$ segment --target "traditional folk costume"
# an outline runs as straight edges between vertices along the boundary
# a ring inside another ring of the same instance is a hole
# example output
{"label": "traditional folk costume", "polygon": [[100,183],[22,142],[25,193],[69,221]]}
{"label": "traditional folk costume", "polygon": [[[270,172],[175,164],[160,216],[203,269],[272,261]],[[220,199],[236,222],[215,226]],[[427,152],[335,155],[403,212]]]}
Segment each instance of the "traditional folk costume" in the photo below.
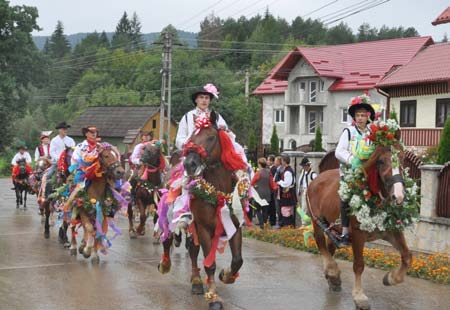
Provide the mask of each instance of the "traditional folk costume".
{"label": "traditional folk costume", "polygon": [[283,174],[282,172],[281,176],[281,180],[277,182],[280,188],[279,188],[281,215],[280,227],[291,225],[295,227],[294,214],[294,210],[296,206],[297,202],[296,192],[295,187],[296,182],[295,179],[295,173],[289,165],[284,168]]}

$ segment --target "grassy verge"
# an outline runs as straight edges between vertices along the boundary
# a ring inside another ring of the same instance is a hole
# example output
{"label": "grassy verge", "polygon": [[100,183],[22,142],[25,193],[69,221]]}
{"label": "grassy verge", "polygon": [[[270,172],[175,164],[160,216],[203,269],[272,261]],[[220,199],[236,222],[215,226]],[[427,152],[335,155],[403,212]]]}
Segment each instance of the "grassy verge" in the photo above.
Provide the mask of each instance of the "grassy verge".
{"label": "grassy verge", "polygon": [[[314,241],[310,238],[305,240],[304,236],[309,232],[302,229],[285,228],[278,230],[251,228],[244,229],[244,237],[254,238],[255,239],[305,251],[318,254],[319,252]],[[413,256],[413,260],[407,274],[411,276],[432,281],[437,283],[450,285],[450,260],[448,256],[440,254],[428,255],[419,254]],[[391,270],[399,266],[400,262],[400,256],[397,252],[375,248],[365,248],[363,253],[366,266],[373,267],[384,270]],[[335,256],[337,258],[349,261],[353,261],[353,255],[351,247],[337,250]]]}

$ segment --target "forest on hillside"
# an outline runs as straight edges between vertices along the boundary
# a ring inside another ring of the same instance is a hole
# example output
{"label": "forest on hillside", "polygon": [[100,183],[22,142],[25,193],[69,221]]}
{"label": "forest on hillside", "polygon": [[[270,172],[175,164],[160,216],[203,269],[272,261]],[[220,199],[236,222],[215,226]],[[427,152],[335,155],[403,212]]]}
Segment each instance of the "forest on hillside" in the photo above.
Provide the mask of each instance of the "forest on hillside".
{"label": "forest on hillside", "polygon": [[[41,52],[35,45],[31,36],[32,30],[39,30],[37,9],[29,6],[10,6],[6,0],[0,0],[0,15],[6,20],[0,23],[0,128],[0,151],[4,152],[11,147],[24,143],[31,147],[38,144],[40,131],[54,128],[55,124],[63,120],[70,122],[89,106],[132,105],[160,105],[162,54],[162,38],[149,45],[143,41],[139,16],[135,13],[130,15],[125,12],[119,21],[111,39],[104,33],[91,32],[77,45],[71,46],[64,31],[63,21],[59,21]],[[237,139],[246,146],[259,133],[260,121],[260,100],[252,96],[247,103],[244,96],[245,71],[250,70],[250,90],[255,89],[278,61],[296,46],[331,45],[420,35],[413,27],[382,27],[378,29],[362,23],[355,34],[344,21],[330,28],[319,21],[298,17],[290,22],[267,11],[262,15],[223,19],[212,14],[203,19],[194,45],[189,41],[193,38],[180,36],[172,25],[167,25],[160,33],[167,31],[173,33],[175,44],[172,57],[172,116],[177,122],[184,113],[192,108],[190,94],[199,87],[210,82],[218,86],[221,99],[213,104],[237,134]]]}

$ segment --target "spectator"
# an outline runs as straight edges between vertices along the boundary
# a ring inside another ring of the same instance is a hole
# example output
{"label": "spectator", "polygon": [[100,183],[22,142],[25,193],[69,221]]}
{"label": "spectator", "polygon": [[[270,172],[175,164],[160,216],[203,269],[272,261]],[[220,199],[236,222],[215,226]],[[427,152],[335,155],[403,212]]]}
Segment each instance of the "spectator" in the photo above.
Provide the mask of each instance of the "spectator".
{"label": "spectator", "polygon": [[296,184],[295,179],[295,173],[290,165],[290,160],[289,156],[282,156],[282,161],[283,171],[281,175],[281,179],[276,183],[279,185],[280,191],[279,189],[280,200],[279,200],[281,212],[281,218],[280,225],[281,227],[290,225],[295,226],[294,210],[297,204],[297,199],[295,187]]}
{"label": "spectator", "polygon": [[269,204],[272,198],[271,196],[272,190],[277,187],[276,183],[272,179],[270,171],[267,167],[267,163],[265,158],[258,158],[258,170],[255,174],[251,182],[251,186],[253,186],[258,193],[261,199],[266,200],[268,204],[263,206],[256,203],[256,215],[258,219],[261,229],[263,229],[266,222],[268,218],[268,214]]}

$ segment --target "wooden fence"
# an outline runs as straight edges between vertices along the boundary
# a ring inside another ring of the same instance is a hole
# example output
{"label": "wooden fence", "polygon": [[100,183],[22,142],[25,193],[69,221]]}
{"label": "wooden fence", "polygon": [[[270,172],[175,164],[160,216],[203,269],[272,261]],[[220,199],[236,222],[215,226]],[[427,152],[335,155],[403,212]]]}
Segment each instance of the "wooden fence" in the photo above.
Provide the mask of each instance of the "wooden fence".
{"label": "wooden fence", "polygon": [[450,218],[450,162],[447,162],[441,170],[438,177],[438,181],[437,206],[437,216],[440,217]]}

